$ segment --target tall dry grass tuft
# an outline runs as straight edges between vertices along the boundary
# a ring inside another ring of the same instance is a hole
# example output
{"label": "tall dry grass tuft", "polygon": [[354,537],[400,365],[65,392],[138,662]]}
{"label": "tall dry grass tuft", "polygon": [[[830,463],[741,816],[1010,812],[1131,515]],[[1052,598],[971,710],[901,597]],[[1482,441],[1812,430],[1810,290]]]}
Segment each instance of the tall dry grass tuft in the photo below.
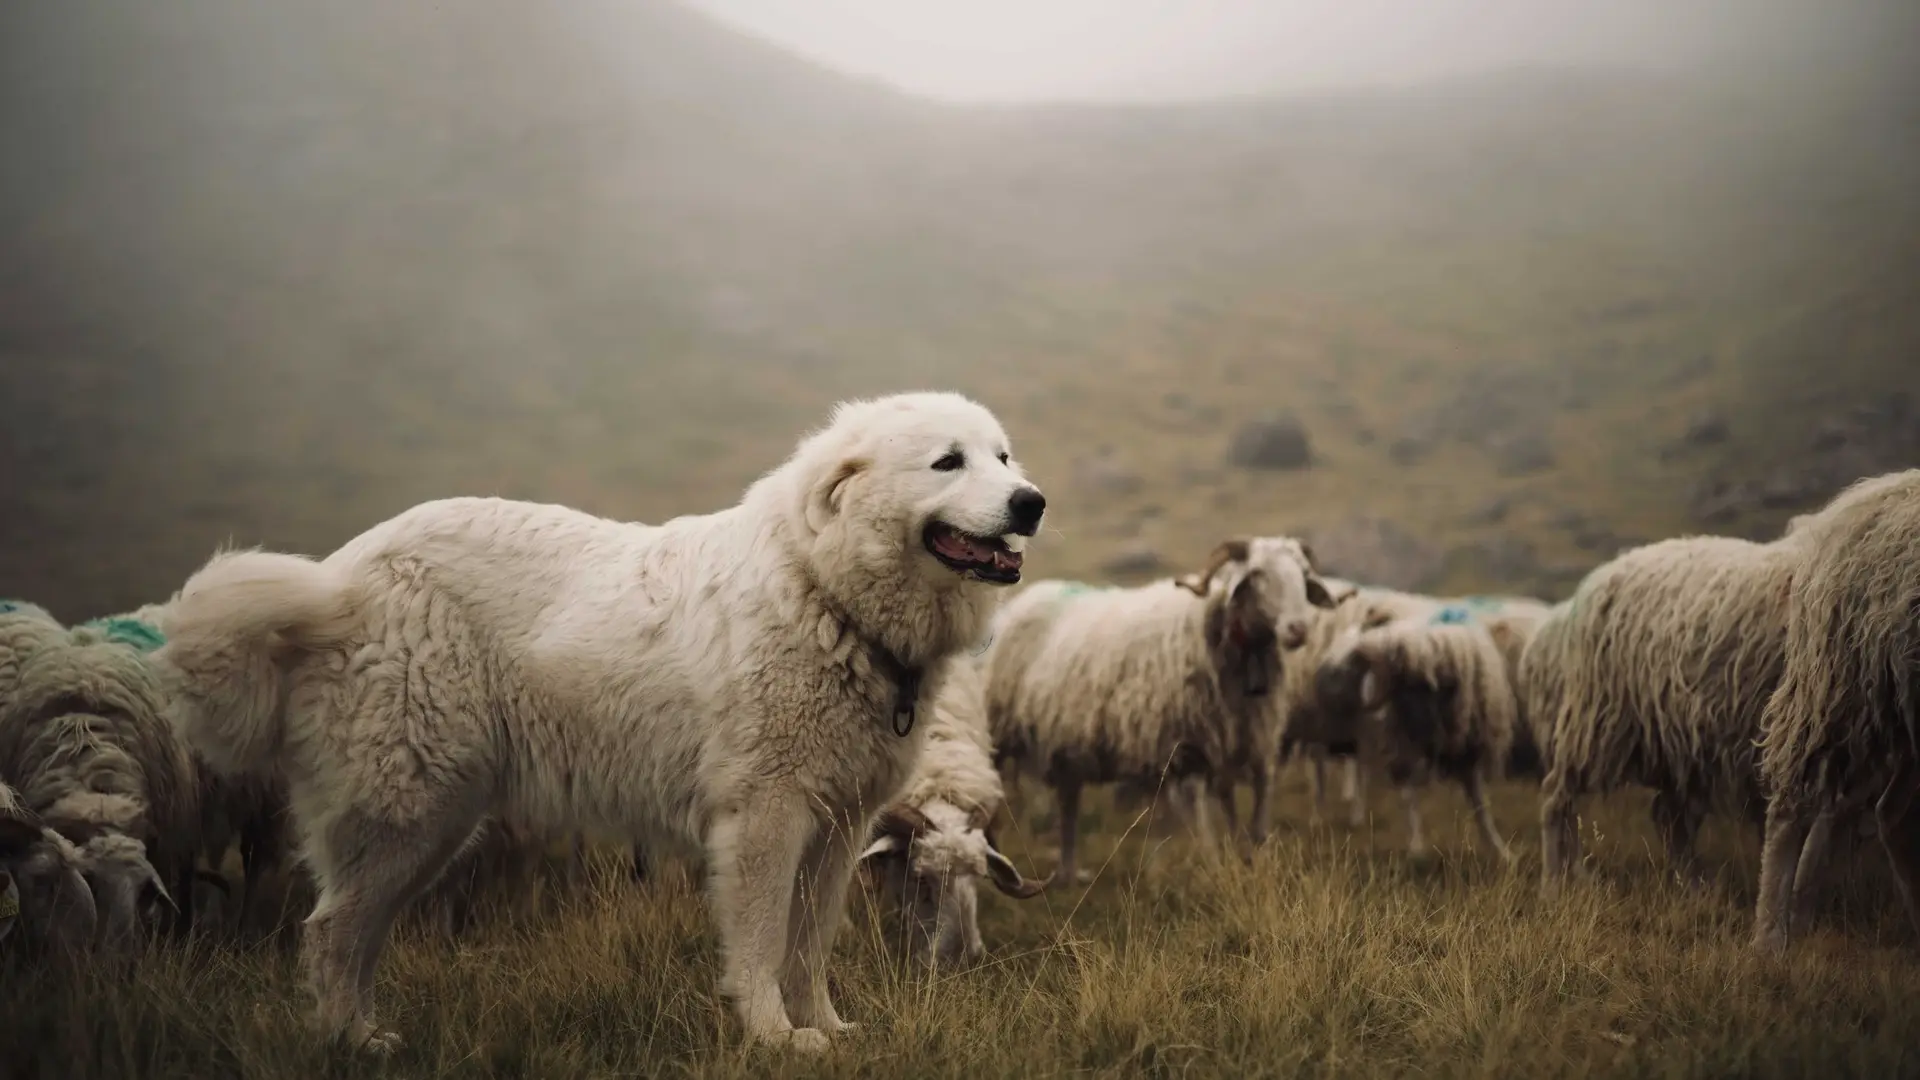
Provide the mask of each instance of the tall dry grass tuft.
{"label": "tall dry grass tuft", "polygon": [[[60,979],[6,968],[0,989],[0,1078],[192,1077],[270,1080],[369,1076],[776,1077],[1212,1076],[1909,1075],[1920,1070],[1920,963],[1870,843],[1825,906],[1822,931],[1780,962],[1748,954],[1754,838],[1724,827],[1709,829],[1702,851],[1724,870],[1716,887],[1695,893],[1670,882],[1638,796],[1602,800],[1591,823],[1592,877],[1553,902],[1538,899],[1535,795],[1514,785],[1497,791],[1497,817],[1527,857],[1511,874],[1475,846],[1464,799],[1437,791],[1428,826],[1438,854],[1418,863],[1403,856],[1396,805],[1380,799],[1371,835],[1309,825],[1303,784],[1288,776],[1276,838],[1247,866],[1179,838],[1150,838],[1146,822],[1102,802],[1089,808],[1087,862],[1097,881],[1021,903],[986,896],[981,916],[993,957],[972,970],[932,975],[900,965],[878,906],[858,899],[833,972],[843,1013],[862,1025],[835,1054],[816,1062],[743,1048],[731,1015],[713,995],[717,959],[702,899],[684,875],[666,871],[637,886],[610,855],[575,892],[552,891],[529,919],[494,912],[458,942],[435,935],[426,919],[400,932],[380,983],[381,1010],[409,1040],[389,1063],[320,1047],[306,1029],[308,1003],[292,951],[273,939],[242,949],[206,943],[157,950],[130,973],[97,971]],[[1005,843],[1024,868],[1049,869],[1045,808],[1032,808]]]}

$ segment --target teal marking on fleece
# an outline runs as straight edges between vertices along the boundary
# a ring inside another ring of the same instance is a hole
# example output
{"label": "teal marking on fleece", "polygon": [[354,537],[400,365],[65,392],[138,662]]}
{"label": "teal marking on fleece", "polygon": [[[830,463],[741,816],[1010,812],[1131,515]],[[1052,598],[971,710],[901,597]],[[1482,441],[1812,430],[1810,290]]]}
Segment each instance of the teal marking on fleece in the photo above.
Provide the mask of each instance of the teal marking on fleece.
{"label": "teal marking on fleece", "polygon": [[1459,625],[1473,622],[1478,615],[1500,608],[1504,602],[1498,597],[1470,596],[1453,601],[1443,606],[1429,618],[1429,625]]}
{"label": "teal marking on fleece", "polygon": [[143,653],[152,652],[165,644],[165,636],[155,627],[138,619],[122,616],[113,616],[88,621],[80,625],[100,632],[107,640],[127,645]]}

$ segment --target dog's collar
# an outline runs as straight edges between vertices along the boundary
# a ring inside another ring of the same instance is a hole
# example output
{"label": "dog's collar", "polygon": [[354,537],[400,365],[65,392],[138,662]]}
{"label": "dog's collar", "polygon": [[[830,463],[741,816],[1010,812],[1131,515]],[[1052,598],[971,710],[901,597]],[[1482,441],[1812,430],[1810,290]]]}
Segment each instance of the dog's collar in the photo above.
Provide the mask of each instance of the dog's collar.
{"label": "dog's collar", "polygon": [[897,737],[905,738],[910,734],[917,718],[917,709],[924,673],[923,669],[910,667],[900,661],[885,645],[856,634],[867,645],[871,662],[898,688],[892,714],[892,730]]}
{"label": "dog's collar", "polygon": [[917,710],[925,669],[908,665],[883,643],[859,632],[845,610],[828,600],[816,582],[815,589],[820,601],[866,649],[872,666],[897,689],[891,716],[891,726],[895,735],[904,739],[910,734],[917,719]]}

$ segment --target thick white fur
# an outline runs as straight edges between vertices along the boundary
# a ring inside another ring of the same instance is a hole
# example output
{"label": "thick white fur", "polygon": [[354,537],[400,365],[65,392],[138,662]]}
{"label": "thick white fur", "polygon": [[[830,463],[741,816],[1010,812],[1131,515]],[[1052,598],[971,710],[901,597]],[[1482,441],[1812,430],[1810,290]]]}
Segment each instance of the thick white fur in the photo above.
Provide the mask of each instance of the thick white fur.
{"label": "thick white fur", "polygon": [[[1277,757],[1281,715],[1278,701],[1285,665],[1276,639],[1306,633],[1314,591],[1331,603],[1300,542],[1284,536],[1252,539],[1246,559],[1230,561],[1209,577],[1204,598],[1173,579],[1133,588],[1093,588],[1062,581],[1043,581],[1025,589],[1000,611],[987,659],[987,712],[998,758],[1016,771],[1039,772],[1056,793],[1061,821],[1061,856],[1053,882],[1076,881],[1075,848],[1079,794],[1084,784],[1126,781],[1155,788],[1162,777],[1178,780],[1193,774],[1230,785],[1235,767],[1245,762],[1253,772],[1255,809],[1249,824],[1253,843],[1264,839],[1270,770]],[[1245,657],[1267,665],[1272,687],[1260,697],[1247,694],[1243,662],[1224,658],[1214,628],[1235,617],[1236,604],[1267,631],[1264,646]]]}
{"label": "thick white fur", "polygon": [[[304,942],[325,1029],[384,1048],[396,1039],[373,1026],[372,973],[392,920],[406,900],[425,890],[488,814],[546,832],[585,828],[703,849],[723,955],[722,985],[750,1038],[818,1050],[841,1028],[823,972],[871,815],[897,794],[925,732],[894,733],[899,684],[877,649],[926,672],[922,700],[937,694],[949,657],[982,637],[998,598],[993,587],[943,566],[922,545],[933,520],[984,537],[1010,533],[1010,496],[1030,489],[993,414],[961,395],[922,392],[847,403],[729,509],[650,526],[606,520],[562,507],[474,497],[425,503],[367,531],[321,562],[265,552],[220,554],[186,584],[164,623],[168,644],[155,655],[174,673],[180,730],[213,763],[230,770],[281,769],[319,896]],[[958,450],[965,467],[943,472],[932,464]]]}

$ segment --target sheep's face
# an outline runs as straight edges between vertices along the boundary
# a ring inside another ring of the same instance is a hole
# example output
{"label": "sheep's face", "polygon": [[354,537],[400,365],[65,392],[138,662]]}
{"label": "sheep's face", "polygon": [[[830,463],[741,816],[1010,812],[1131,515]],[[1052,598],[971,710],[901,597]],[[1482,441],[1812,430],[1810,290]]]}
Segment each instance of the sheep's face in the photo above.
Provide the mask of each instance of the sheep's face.
{"label": "sheep's face", "polygon": [[27,942],[29,948],[48,947],[60,952],[77,953],[90,943],[96,931],[97,913],[93,895],[76,866],[74,849],[57,835],[45,829],[27,813],[0,806],[0,942]]}
{"label": "sheep's face", "polygon": [[1224,685],[1235,687],[1249,697],[1263,697],[1269,693],[1279,674],[1281,651],[1297,650],[1307,642],[1311,620],[1318,610],[1330,610],[1339,604],[1314,569],[1310,551],[1299,541],[1287,536],[1229,540],[1216,547],[1202,573],[1177,583],[1209,601],[1205,637]]}
{"label": "sheep's face", "polygon": [[174,902],[148,858],[144,845],[135,838],[118,833],[106,833],[91,839],[79,849],[79,866],[99,906],[102,944],[111,949],[127,949],[139,941],[147,928],[174,907]]}
{"label": "sheep's face", "polygon": [[905,924],[908,955],[927,967],[943,967],[975,961],[985,952],[977,922],[978,884],[983,877],[1016,899],[1039,894],[1041,885],[1025,880],[995,846],[982,820],[940,800],[922,810],[899,808],[881,816],[878,838],[862,853],[862,860],[879,878]]}

